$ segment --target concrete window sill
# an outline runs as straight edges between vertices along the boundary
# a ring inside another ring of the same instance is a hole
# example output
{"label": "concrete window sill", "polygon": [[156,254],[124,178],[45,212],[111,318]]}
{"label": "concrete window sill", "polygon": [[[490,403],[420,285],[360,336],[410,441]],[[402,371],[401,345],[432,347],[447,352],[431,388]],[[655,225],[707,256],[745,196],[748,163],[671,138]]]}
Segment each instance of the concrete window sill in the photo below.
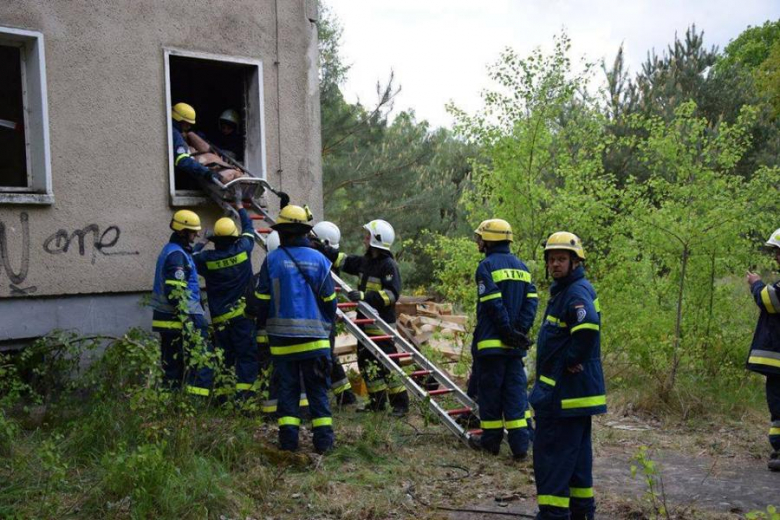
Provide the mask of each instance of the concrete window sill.
{"label": "concrete window sill", "polygon": [[0,204],[40,205],[54,205],[54,194],[18,193],[6,193],[0,192]]}

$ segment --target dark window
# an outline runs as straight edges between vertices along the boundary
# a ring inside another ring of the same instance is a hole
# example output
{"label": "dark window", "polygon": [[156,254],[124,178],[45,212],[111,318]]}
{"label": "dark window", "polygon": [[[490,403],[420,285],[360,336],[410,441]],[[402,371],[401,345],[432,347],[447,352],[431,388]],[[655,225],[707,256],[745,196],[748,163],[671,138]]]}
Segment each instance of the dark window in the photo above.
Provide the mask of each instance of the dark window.
{"label": "dark window", "polygon": [[[218,145],[220,138],[218,120],[223,111],[231,109],[238,112],[241,122],[237,130],[240,137],[238,159],[244,159],[246,145],[247,95],[250,81],[256,76],[256,67],[243,64],[171,55],[169,59],[171,100],[173,104],[183,102],[192,105],[196,112],[196,123],[194,130],[211,142]],[[194,181],[177,172],[175,176],[175,190],[195,190],[199,189]]]}
{"label": "dark window", "polygon": [[29,187],[28,174],[27,150],[25,139],[23,82],[23,75],[21,47],[5,45],[0,45],[0,100],[0,188],[25,188]]}

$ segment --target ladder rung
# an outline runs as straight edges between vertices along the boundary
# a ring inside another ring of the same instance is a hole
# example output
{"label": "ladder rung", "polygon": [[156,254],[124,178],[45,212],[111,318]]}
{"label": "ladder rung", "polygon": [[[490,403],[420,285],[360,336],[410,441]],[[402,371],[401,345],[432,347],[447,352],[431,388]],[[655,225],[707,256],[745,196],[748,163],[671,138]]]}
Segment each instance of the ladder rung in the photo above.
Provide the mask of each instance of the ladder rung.
{"label": "ladder rung", "polygon": [[466,432],[470,435],[480,435],[484,432],[483,431],[482,429],[476,429],[472,430],[468,430],[470,431]]}
{"label": "ladder rung", "polygon": [[446,411],[448,412],[446,413],[451,416],[461,415],[472,412],[472,409],[469,407],[463,407],[465,408],[460,408]]}
{"label": "ladder rung", "polygon": [[349,308],[353,308],[357,307],[358,304],[355,302],[345,302],[343,303],[338,303],[337,306],[340,309]]}
{"label": "ladder rung", "polygon": [[418,371],[414,371],[409,374],[412,377],[417,377],[427,375],[429,375],[433,372],[430,370],[416,370]]}
{"label": "ladder rung", "polygon": [[244,208],[252,208],[252,203],[250,202],[243,201],[242,205],[243,205]]}
{"label": "ladder rung", "polygon": [[273,230],[270,228],[259,228],[255,229],[255,231],[260,234],[268,234],[272,232]]}
{"label": "ladder rung", "polygon": [[363,318],[359,319],[356,319],[352,320],[353,323],[358,325],[363,324],[371,324],[375,323],[376,320],[371,318]]}
{"label": "ladder rung", "polygon": [[392,335],[378,335],[374,336],[367,336],[373,341],[382,341],[390,339],[394,338],[393,337]]}
{"label": "ladder rung", "polygon": [[335,287],[334,290],[336,292],[340,292],[342,291],[341,287]]}
{"label": "ladder rung", "polygon": [[428,395],[432,396],[445,394],[453,392],[454,390],[450,388],[441,388],[443,389],[432,390],[428,392]]}
{"label": "ladder rung", "polygon": [[250,215],[250,219],[253,220],[263,220],[266,218],[262,215],[254,214],[252,215]]}
{"label": "ladder rung", "polygon": [[391,359],[395,359],[407,357],[411,357],[412,355],[411,353],[405,352],[401,352],[397,353],[391,353],[386,355]]}

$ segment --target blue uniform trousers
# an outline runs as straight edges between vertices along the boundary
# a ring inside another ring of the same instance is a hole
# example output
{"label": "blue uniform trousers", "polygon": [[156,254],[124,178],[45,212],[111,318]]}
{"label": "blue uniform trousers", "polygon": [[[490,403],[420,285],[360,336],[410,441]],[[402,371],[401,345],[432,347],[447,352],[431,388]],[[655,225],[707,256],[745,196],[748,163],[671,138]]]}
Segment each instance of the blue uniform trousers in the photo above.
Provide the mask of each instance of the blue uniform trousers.
{"label": "blue uniform trousers", "polygon": [[769,441],[774,451],[780,453],[780,375],[766,375],[766,393],[767,401],[771,417],[771,421]]}
{"label": "blue uniform trousers", "polygon": [[[192,347],[186,339],[186,334],[179,330],[168,332],[160,332],[161,340],[161,357],[163,372],[163,381],[169,388],[180,388],[186,380],[188,393],[199,395],[208,396],[213,383],[213,369],[207,366],[187,367],[188,356]],[[189,318],[192,322],[196,331],[204,341],[208,352],[213,352],[213,347],[210,341],[208,331],[208,325],[203,315],[190,315]]]}
{"label": "blue uniform trousers", "polygon": [[527,453],[529,444],[529,432],[526,417],[527,403],[527,382],[522,358],[496,355],[478,357],[478,399],[480,422],[483,432],[481,438],[482,448],[497,455],[499,451],[504,429],[508,431],[508,440],[512,453],[516,455]]}
{"label": "blue uniform trousers", "polygon": [[237,317],[215,326],[215,334],[218,346],[224,350],[224,361],[227,368],[235,370],[236,378],[236,390],[239,396],[248,397],[254,394],[254,386],[258,376],[259,362],[256,344],[254,320],[243,317]]}
{"label": "blue uniform trousers", "polygon": [[298,437],[301,418],[299,407],[302,389],[308,398],[310,412],[312,420],[313,443],[316,451],[325,452],[332,448],[334,440],[331,414],[328,397],[328,391],[330,384],[330,362],[325,356],[316,358],[300,360],[286,360],[274,359],[274,370],[278,375],[278,408],[279,438],[281,450],[295,451],[298,447]]}
{"label": "blue uniform trousers", "polygon": [[537,520],[569,519],[574,520],[592,520],[595,513],[595,504],[592,485],[592,445],[591,440],[592,420],[591,416],[553,418],[536,416],[536,431],[533,454],[534,473],[536,481],[539,509]]}

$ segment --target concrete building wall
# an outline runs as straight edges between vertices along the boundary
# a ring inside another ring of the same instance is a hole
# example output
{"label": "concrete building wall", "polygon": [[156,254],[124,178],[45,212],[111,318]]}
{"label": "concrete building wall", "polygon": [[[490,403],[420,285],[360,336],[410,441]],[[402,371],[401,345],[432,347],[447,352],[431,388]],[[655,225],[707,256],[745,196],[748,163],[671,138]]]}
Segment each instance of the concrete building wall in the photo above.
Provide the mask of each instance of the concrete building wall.
{"label": "concrete building wall", "polygon": [[[316,5],[313,0],[234,0],[227,2],[200,0],[53,1],[6,0],[0,3],[0,26],[39,31],[45,39],[53,205],[0,204],[0,296],[4,317],[0,331],[0,341],[30,336],[29,329],[38,334],[49,326],[92,329],[89,319],[79,323],[79,313],[61,313],[52,321],[45,310],[47,305],[60,305],[70,297],[89,295],[90,305],[99,305],[101,295],[140,295],[151,289],[155,259],[168,237],[170,215],[167,123],[170,108],[166,103],[163,49],[168,48],[263,60],[266,167],[269,182],[291,194],[293,203],[308,203],[316,215],[322,215],[319,108],[317,69]],[[215,208],[196,208],[209,226],[220,216]],[[42,320],[44,325],[24,328],[14,325],[23,320]],[[138,316],[126,319],[128,324],[137,324]],[[275,211],[276,197],[270,197],[270,206]],[[18,320],[8,318],[8,312],[18,315]]]}

